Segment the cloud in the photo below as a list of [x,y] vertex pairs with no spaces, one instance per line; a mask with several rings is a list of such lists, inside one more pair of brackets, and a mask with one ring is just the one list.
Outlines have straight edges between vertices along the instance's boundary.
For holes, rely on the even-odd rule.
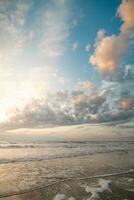
[[58,82],[59,82],[59,83],[64,85],[66,81],[66,78],[65,77],[61,75],[56,72],[57,73],[52,73],[53,78]]
[[78,84],[77,89],[80,90],[85,91],[95,89],[95,87],[94,83],[88,80],[80,82],[78,82]]
[[121,64],[121,60],[123,56],[127,53],[127,51],[131,44],[130,39],[131,32],[134,27],[134,16],[133,12],[134,6],[134,1],[132,0],[123,0],[119,7],[117,11],[117,13],[124,22],[122,26],[121,25],[121,30],[119,34],[117,35],[105,36],[105,32],[104,30],[100,30],[97,35],[97,37],[95,45],[95,49],[93,55],[89,58],[89,62],[93,65],[96,65],[101,73],[107,72],[110,73],[113,71],[115,71]]
[[39,127],[39,126],[43,127],[59,125],[67,125],[83,123],[91,123],[106,122],[110,121],[111,122],[117,120],[122,120],[134,117],[134,93],[129,88],[124,90],[124,85],[119,91],[120,85],[119,88],[117,84],[104,81],[103,86],[98,91],[90,81],[86,81],[78,84],[75,90],[71,92],[67,91],[61,91],[54,93],[50,93],[40,98],[34,98],[28,101],[23,107],[14,109],[10,112],[9,119],[3,123],[0,124],[0,128],[9,129],[21,127]]
[[[106,31],[102,30],[98,31],[94,47],[94,53],[90,56],[89,61],[91,64],[97,66],[102,78],[102,85],[100,89],[101,90],[106,92],[106,97],[103,103],[97,111],[95,115],[92,116],[92,120],[100,122],[107,121],[119,120],[123,120],[134,117],[134,101],[133,103],[134,95],[133,91],[134,73],[134,64],[124,64],[123,62],[124,56],[126,56],[131,48],[133,41],[133,37],[132,37],[134,29],[133,16],[134,5],[134,1],[128,0],[123,0],[119,7],[117,11],[117,15],[122,19],[123,23],[120,29],[120,31],[118,35],[113,34],[110,36],[106,36]],[[95,105],[95,110],[97,107]]]
[[31,1],[18,1],[16,4],[14,0],[11,4],[11,1],[7,0],[5,1],[0,1],[0,47],[0,64],[5,67],[11,66],[14,62],[19,52],[23,49],[25,45],[26,39],[25,35],[23,33],[23,26],[25,25],[27,17],[28,10],[30,9],[31,5]]
[[126,110],[130,109],[132,106],[133,102],[132,98],[126,97],[127,98],[123,98],[118,101],[119,108]]
[[[68,18],[68,13],[69,11],[63,0],[61,1],[50,1],[50,3],[46,8],[44,11],[42,18],[42,33],[43,35],[42,40],[40,45],[40,49],[41,49],[45,57],[55,57],[63,55],[66,50],[66,41],[70,34],[70,30]],[[52,2],[52,6],[51,4]]]
[[23,26],[25,23],[26,19],[26,15],[30,8],[32,4],[30,0],[28,4],[26,0],[22,1],[24,2],[18,1],[17,5],[16,3],[16,8],[14,14],[13,12],[11,17],[15,24],[20,25],[18,26]]
[[61,75],[58,79],[58,82],[62,84],[65,84],[65,78],[62,76]]
[[103,74],[103,78],[106,77],[104,78],[108,81],[118,82],[123,83],[123,82],[127,84],[127,82],[133,82],[134,80],[134,65],[132,64],[130,65],[125,65],[117,66],[119,67],[115,70],[117,71],[111,71],[109,75],[107,72],[104,76]]
[[128,32],[129,31],[134,28],[134,11],[133,13],[134,9],[134,1],[132,0],[123,0],[119,7],[117,11],[117,14],[122,20],[124,22],[121,27],[121,32],[124,33]]
[[88,43],[85,47],[85,51],[88,52],[89,52],[91,45],[89,44]]
[[98,31],[97,34],[96,42],[97,44],[99,40],[100,41],[104,38],[105,34],[106,31],[103,29],[102,29]]
[[74,42],[72,46],[73,51],[75,51],[78,47],[78,43],[76,42]]
[[[64,84],[66,80],[64,76],[50,67],[48,60],[54,60],[54,64],[56,59],[49,59],[63,55],[67,49],[66,43],[70,33],[70,26],[68,22],[68,10],[65,0],[51,0],[48,4],[44,4],[46,9],[42,8],[43,12],[41,12],[39,18],[41,27],[37,32],[39,31],[41,42],[39,47],[45,58],[45,64],[39,61],[37,64],[41,67],[28,67],[26,62],[26,69],[16,71],[8,70],[4,70],[0,76],[2,81],[1,88],[5,88],[1,92],[0,96],[2,100],[1,103],[1,107],[5,106],[9,99],[13,110],[8,110],[8,119],[5,123],[1,123],[0,127],[7,128],[48,126],[51,125],[64,125],[80,123],[103,122],[130,118],[134,116],[134,95],[133,91],[134,69],[134,64],[122,64],[122,58],[127,51],[131,42],[129,38],[133,39],[133,22],[132,18],[133,13],[128,5],[133,4],[132,1],[123,1],[119,7],[117,13],[123,21],[119,34],[115,35],[107,36],[104,29],[98,31],[94,46],[94,53],[90,58],[90,62],[98,67],[103,79],[99,90],[89,79],[78,83],[73,91],[61,91],[50,94],[49,88],[54,81]],[[19,52],[24,49],[26,42],[26,34],[23,29],[27,22],[27,14],[32,5],[25,1],[18,1],[20,4],[13,4],[11,12],[8,12],[11,3],[8,1],[0,1],[0,10],[2,14],[0,16],[0,40],[1,44],[0,49],[0,62],[4,63],[5,62],[7,66],[12,63],[9,58],[15,59]],[[38,40],[33,28],[28,34],[28,38],[30,41],[33,37]],[[78,48],[78,43],[74,41],[73,48],[74,51]],[[86,45],[85,50],[89,53],[90,44]],[[9,79],[10,74],[12,74],[12,79]],[[22,105],[18,102],[21,98]],[[8,81],[4,81],[7,76]],[[16,107],[15,109],[12,103],[14,103]],[[124,8],[120,8],[122,4]],[[127,22],[131,19],[131,23]]]
[[100,72],[103,73],[106,71],[110,72],[114,70],[119,66],[120,62],[121,55],[122,56],[123,56],[127,48],[127,41],[125,36],[123,35],[115,36],[117,35],[107,36],[105,38],[104,34],[101,40],[99,38],[97,41],[94,54],[90,57],[89,62],[93,65],[97,65]]

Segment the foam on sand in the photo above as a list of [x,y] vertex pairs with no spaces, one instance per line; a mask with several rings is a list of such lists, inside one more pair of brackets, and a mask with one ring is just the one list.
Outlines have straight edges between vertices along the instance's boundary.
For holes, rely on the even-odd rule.
[[76,198],[72,197],[67,198],[65,194],[57,194],[54,199],[55,200],[76,200],[74,199]]
[[64,194],[57,194],[54,199],[55,200],[66,200],[66,195]]
[[91,193],[91,197],[86,200],[94,200],[99,199],[100,195],[99,194],[104,192],[107,191],[111,192],[111,190],[109,186],[109,185],[111,182],[111,181],[103,179],[100,179],[99,181],[99,185],[101,186],[97,187],[91,187],[87,186],[86,185],[85,190],[87,193]]

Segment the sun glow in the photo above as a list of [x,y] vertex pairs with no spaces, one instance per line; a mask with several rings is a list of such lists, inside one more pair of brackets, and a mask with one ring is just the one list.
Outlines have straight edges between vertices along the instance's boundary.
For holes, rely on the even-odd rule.
[[[0,102],[0,122],[2,122],[7,121],[9,117],[10,117],[13,110],[17,108],[21,109],[22,108],[29,102],[33,99],[36,99],[41,97],[42,95],[45,96],[45,91],[46,91],[44,87],[44,83],[42,82],[40,82],[37,84],[30,82],[26,84],[25,84],[17,89],[18,90],[12,90],[12,93],[7,94],[6,98],[2,99]],[[14,89],[13,87],[12,89]]]

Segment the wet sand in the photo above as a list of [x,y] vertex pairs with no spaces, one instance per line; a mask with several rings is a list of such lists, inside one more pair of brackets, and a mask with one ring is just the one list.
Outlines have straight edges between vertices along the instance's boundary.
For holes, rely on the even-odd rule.
[[[42,185],[46,185],[58,180],[57,177],[87,177],[95,175],[106,174],[124,171],[129,170],[134,168],[134,151],[124,151],[122,152],[118,152],[102,153],[94,155],[70,158],[66,158],[50,160],[33,161],[3,164],[0,165],[0,194],[8,194],[14,192],[19,192],[23,190],[28,190]],[[92,188],[97,186],[99,179],[93,179],[91,180],[82,180],[80,181],[76,180],[58,183],[52,186],[26,193],[26,194],[5,198],[0,198],[3,200],[53,200],[57,194],[63,194],[64,199],[68,199],[72,197],[76,200],[89,200],[91,196],[91,193],[86,192],[83,186],[87,185]],[[112,176],[105,179],[111,180],[110,187],[112,192],[106,191],[101,194],[99,198],[103,200],[108,199],[114,200],[130,199],[134,199],[134,192],[133,194],[134,186],[134,173],[126,175],[120,175],[113,177]],[[125,191],[129,189],[129,192]]]

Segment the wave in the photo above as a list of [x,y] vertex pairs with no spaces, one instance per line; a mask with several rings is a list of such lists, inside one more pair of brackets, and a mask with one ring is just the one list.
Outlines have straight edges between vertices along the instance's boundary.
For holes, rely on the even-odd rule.
[[127,153],[129,151],[134,150],[134,142],[76,142],[64,142],[66,143],[62,142],[61,143],[57,142],[58,143],[26,143],[28,144],[22,143],[6,143],[0,144],[0,164],[8,163],[23,162],[33,161],[48,160],[63,158],[71,158],[83,156],[94,155],[103,153],[118,152],[122,153],[123,152]]
[[52,160],[61,159],[65,158],[63,159],[72,158],[78,158],[80,157],[93,155],[106,153],[115,152],[126,152],[128,151],[120,150],[113,150],[109,151],[100,151],[92,153],[82,153],[70,155],[63,155],[65,154],[61,155],[53,156],[49,156],[43,157],[45,156],[37,157],[33,157],[23,158],[7,159],[0,159],[0,165],[3,164],[21,163],[24,162],[33,162],[47,160]]
[[56,142],[51,142],[35,143],[19,143],[21,142],[15,143],[8,143],[6,142],[0,143],[0,149],[3,148],[46,148],[50,147],[53,148],[58,147],[73,148],[81,146],[82,148],[82,146],[86,146],[91,145],[91,146],[96,145],[103,147],[110,146],[108,145],[114,146],[118,146],[120,143],[120,146],[132,145],[134,144],[134,141],[62,141],[60,142],[56,141],[58,142],[54,141]]

